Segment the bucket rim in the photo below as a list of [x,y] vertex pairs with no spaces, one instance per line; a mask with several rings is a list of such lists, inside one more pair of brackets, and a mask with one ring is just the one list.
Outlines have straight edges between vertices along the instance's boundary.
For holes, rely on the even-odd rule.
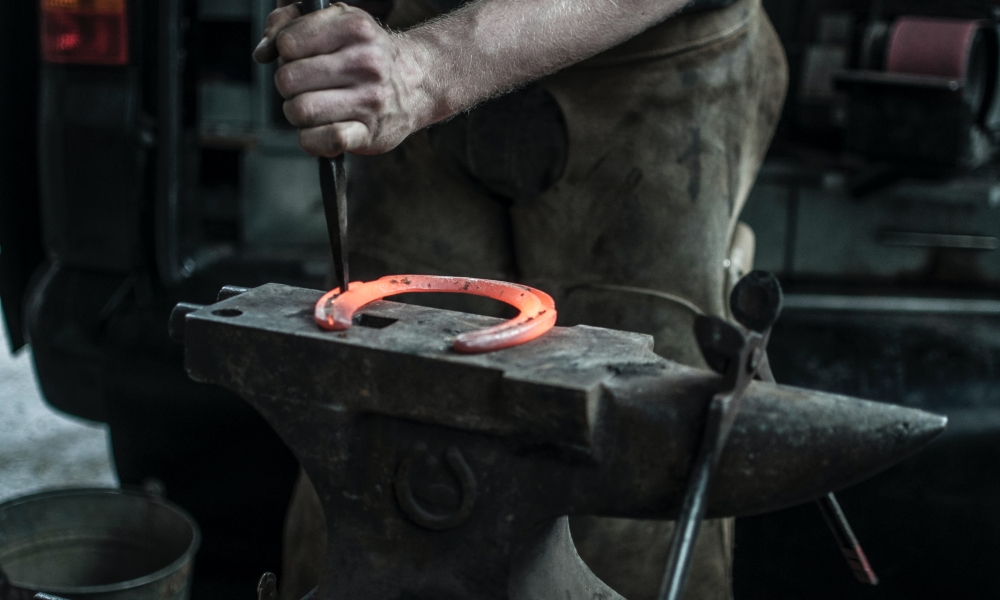
[[23,584],[7,575],[7,580],[11,585],[26,590],[56,594],[92,594],[122,591],[137,588],[163,578],[172,572],[179,571],[184,563],[192,562],[201,544],[201,531],[196,521],[188,512],[176,504],[158,495],[136,490],[118,488],[82,487],[71,487],[46,490],[16,497],[0,503],[0,511],[10,507],[55,497],[90,496],[130,496],[144,499],[157,503],[174,512],[184,519],[191,528],[192,538],[188,548],[175,560],[165,567],[144,576],[117,583],[91,586],[46,586],[44,590],[35,590],[33,586]]

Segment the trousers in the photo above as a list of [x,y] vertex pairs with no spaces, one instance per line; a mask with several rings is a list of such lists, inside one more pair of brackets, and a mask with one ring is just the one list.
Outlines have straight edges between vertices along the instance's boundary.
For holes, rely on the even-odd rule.
[[[787,88],[787,65],[783,50],[759,0],[739,0],[723,9],[673,17],[624,43],[504,97],[486,103],[443,124],[413,134],[391,153],[372,157],[351,157],[349,197],[352,203],[351,266],[354,281],[407,273],[457,275],[517,281],[548,291],[556,299],[560,325],[586,324],[651,334],[658,354],[688,365],[705,366],[691,331],[696,313],[726,316],[728,288],[752,260],[752,235],[737,221],[776,127]],[[578,515],[569,521],[577,551],[594,573],[628,600],[655,599],[674,523]],[[308,478],[301,476],[286,523],[284,600],[297,600],[317,584],[327,541],[322,511]],[[694,600],[728,600],[732,595],[733,519],[707,520],[697,543],[685,597]],[[389,25],[403,29],[437,14],[430,0],[397,0]],[[496,307],[474,297],[455,295],[421,300],[439,307],[490,314]]]

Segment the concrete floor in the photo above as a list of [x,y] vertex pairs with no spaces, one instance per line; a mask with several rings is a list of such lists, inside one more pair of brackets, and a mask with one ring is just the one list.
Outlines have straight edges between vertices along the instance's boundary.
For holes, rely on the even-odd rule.
[[9,353],[2,333],[0,333],[0,502],[13,497],[45,489],[74,486],[117,486],[117,478],[113,471],[106,427],[57,413],[42,400],[33,369],[29,349],[24,349],[14,356]]

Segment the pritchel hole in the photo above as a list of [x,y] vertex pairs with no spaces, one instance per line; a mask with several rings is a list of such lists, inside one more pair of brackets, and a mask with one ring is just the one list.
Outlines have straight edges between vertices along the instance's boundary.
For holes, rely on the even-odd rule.
[[212,314],[217,316],[224,317],[237,317],[242,315],[244,313],[242,311],[235,309],[220,309],[212,312]]
[[397,319],[388,318],[365,314],[354,315],[353,321],[354,325],[368,328],[381,329],[385,328],[397,322]]

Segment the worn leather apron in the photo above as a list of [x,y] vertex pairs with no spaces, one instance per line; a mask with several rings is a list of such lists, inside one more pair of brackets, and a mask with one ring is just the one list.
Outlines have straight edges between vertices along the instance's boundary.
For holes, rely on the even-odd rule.
[[[416,132],[390,153],[373,157],[352,157],[350,195],[352,202],[351,262],[353,278],[365,280],[392,273],[428,273],[518,280],[553,294],[564,326],[582,323],[652,334],[658,354],[687,364],[704,365],[691,332],[696,313],[725,315],[728,257],[746,248],[730,249],[739,216],[778,120],[787,84],[787,65],[778,39],[758,0],[740,0],[724,9],[671,18],[621,45],[541,80],[537,85],[556,101],[567,148],[556,179],[538,194],[504,194],[477,172],[497,165],[476,165],[475,150],[492,141],[463,131],[466,160],[450,161],[434,140],[435,130]],[[598,576],[629,600],[655,599],[674,523],[580,516],[570,521],[579,554]],[[309,481],[303,477],[289,514],[283,600],[296,600],[316,584],[326,545],[322,513]],[[697,600],[730,599],[733,521],[725,518],[706,522],[696,547],[686,598]],[[389,25],[401,29],[436,15],[429,0],[397,0]],[[464,297],[438,299],[441,306],[468,310],[476,300]]]

